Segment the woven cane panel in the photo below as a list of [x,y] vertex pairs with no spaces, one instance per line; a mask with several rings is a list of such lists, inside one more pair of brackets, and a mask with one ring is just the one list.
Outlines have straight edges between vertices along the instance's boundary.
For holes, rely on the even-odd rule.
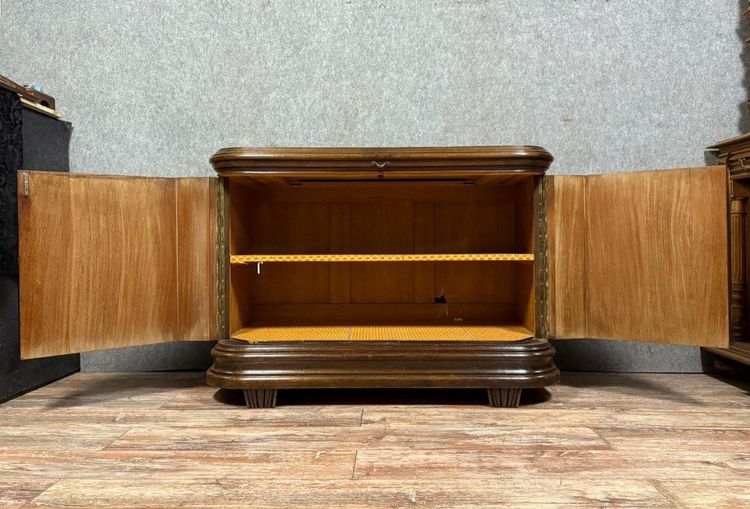
[[252,342],[271,341],[340,341],[349,339],[349,336],[351,327],[345,326],[257,326],[243,329],[233,334],[233,338]]
[[374,341],[378,340],[391,341],[465,341],[469,339],[463,327],[451,326],[415,326],[411,325],[397,326],[381,326],[373,325],[371,326],[359,326],[353,327],[352,336],[352,340],[359,341]]
[[533,337],[532,333],[524,327],[519,325],[502,325],[480,326],[474,325],[465,327],[465,328],[471,340],[484,341],[517,341],[527,339]]
[[522,253],[466,253],[462,254],[304,254],[264,255],[260,254],[254,255],[232,255],[229,261],[233,264],[284,262],[292,263],[297,262],[408,262],[431,261],[534,261],[534,254]]
[[368,325],[346,326],[277,326],[259,325],[243,329],[232,334],[232,338],[252,342],[293,341],[343,341],[347,340],[358,341],[518,341],[534,337],[530,330],[518,325],[456,325],[450,326],[414,325]]

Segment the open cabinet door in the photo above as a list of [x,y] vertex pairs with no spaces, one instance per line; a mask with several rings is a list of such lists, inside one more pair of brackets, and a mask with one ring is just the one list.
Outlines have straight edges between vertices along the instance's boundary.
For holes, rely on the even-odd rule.
[[185,339],[204,340],[216,338],[218,329],[217,308],[217,255],[216,242],[217,180],[208,178],[173,179],[90,175],[21,171],[17,173],[18,183],[20,318],[21,355],[24,359],[111,348],[168,342]]
[[547,313],[550,337],[618,339],[671,344],[727,347],[729,338],[728,208],[727,175],[725,166],[706,167],[584,176],[553,176],[545,182],[546,192],[548,248],[548,290]]

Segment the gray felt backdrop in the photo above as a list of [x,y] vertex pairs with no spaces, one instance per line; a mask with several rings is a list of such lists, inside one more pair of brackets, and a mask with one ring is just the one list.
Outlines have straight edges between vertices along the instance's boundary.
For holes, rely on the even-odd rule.
[[[0,72],[19,82],[40,82],[74,127],[71,155],[72,171],[169,176],[211,175],[208,157],[221,146],[242,146],[539,144],[555,155],[555,173],[591,173],[704,164],[703,146],[745,131],[741,13],[745,0],[378,0],[254,1],[182,0],[0,0]],[[557,344],[562,367],[586,369],[691,371],[700,369],[698,349],[625,343],[581,341]],[[209,357],[207,344],[180,344],[83,355],[84,370],[125,370],[203,367]]]

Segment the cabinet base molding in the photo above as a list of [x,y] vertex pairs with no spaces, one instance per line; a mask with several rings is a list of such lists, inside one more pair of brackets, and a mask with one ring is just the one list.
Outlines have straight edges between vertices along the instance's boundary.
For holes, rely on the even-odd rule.
[[483,342],[379,341],[355,342],[300,341],[252,343],[230,339],[220,340],[212,351],[213,364],[207,373],[207,384],[218,388],[243,390],[249,408],[274,407],[277,389],[303,388],[487,388],[491,406],[518,407],[522,389],[543,387],[559,383],[560,373],[554,362],[554,349],[547,340],[535,338],[517,342]]
[[705,366],[706,362],[711,362],[716,357],[722,358],[749,366],[750,366],[750,343],[746,342],[733,342],[728,349],[710,348],[703,348],[702,350],[712,356],[714,358],[704,359],[704,368],[711,372],[711,366]]

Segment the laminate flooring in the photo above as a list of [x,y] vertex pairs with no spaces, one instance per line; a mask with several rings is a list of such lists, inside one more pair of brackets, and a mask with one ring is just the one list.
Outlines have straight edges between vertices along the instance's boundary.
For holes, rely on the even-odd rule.
[[77,374],[0,405],[0,507],[216,508],[221,507],[447,507],[620,507],[733,508],[750,507],[750,384],[703,375],[564,373],[561,385],[526,393],[520,409],[489,408],[484,390],[281,391],[276,409],[247,409],[241,395],[205,386],[203,372],[167,372],[163,373]]

